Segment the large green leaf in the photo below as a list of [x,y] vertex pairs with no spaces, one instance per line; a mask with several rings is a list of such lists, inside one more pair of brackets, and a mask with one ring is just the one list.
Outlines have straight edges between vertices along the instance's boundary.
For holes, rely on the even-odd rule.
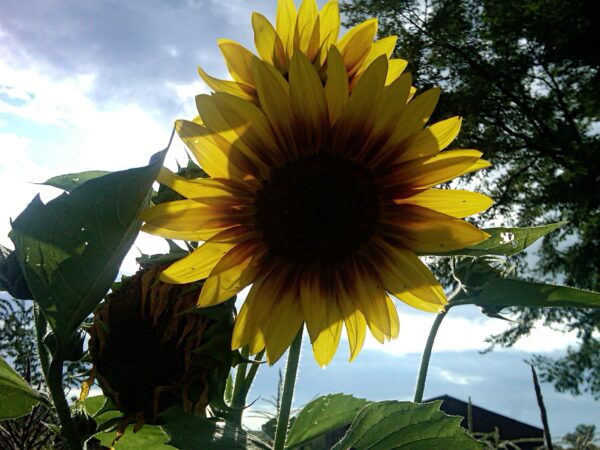
[[[151,425],[145,425],[137,432],[133,433],[133,425],[129,425],[114,446],[114,450],[173,450],[177,448],[167,444],[169,437],[165,431],[161,426]],[[110,448],[116,436],[116,430],[96,433],[93,437],[100,441],[102,445]]]
[[600,293],[563,286],[519,280],[498,278],[487,283],[479,293],[462,297],[459,303],[466,304],[473,304],[484,307],[496,306],[501,307],[517,306],[536,307],[567,307],[600,308]]
[[387,450],[394,449],[427,450],[461,450],[482,449],[483,445],[467,434],[460,424],[462,417],[454,416],[448,416],[439,410],[441,401],[422,404],[407,402],[385,401],[370,404],[361,410],[354,420],[350,428],[342,440],[334,446],[332,450],[346,450],[351,448],[359,450]]
[[181,450],[213,449],[222,450],[267,450],[271,447],[251,433],[245,431],[234,423],[215,418],[209,419],[183,413],[179,408],[171,408],[158,417],[166,422],[163,426],[170,436],[169,444]]
[[481,243],[464,249],[443,253],[436,253],[440,256],[455,256],[459,255],[466,256],[483,256],[488,255],[511,256],[520,252],[534,243],[540,238],[564,225],[565,221],[541,226],[518,228],[511,228],[501,227],[485,229],[483,230],[492,236]]
[[[257,437],[234,424],[220,419],[209,419],[187,414],[177,407],[173,407],[160,414],[156,421],[162,425],[144,425],[142,429],[136,433],[133,432],[133,426],[129,425],[115,446],[115,450],[131,450],[136,449],[151,450],[176,449],[185,450],[212,449],[231,450],[269,450],[269,446]],[[105,445],[109,445],[115,437],[115,431],[108,431],[94,435]]]
[[308,403],[296,417],[289,431],[286,447],[290,449],[297,447],[328,432],[333,431],[350,424],[358,412],[370,402],[364,399],[356,398],[350,395],[338,394],[333,394],[320,397]]
[[42,184],[51,186],[68,191],[70,191],[87,181],[93,179],[109,174],[111,172],[98,170],[94,170],[92,171],[86,171],[78,173],[73,173],[56,176],[49,179]]
[[0,420],[15,418],[28,414],[32,409],[36,405],[43,399],[42,395],[29,386],[27,382],[16,373],[4,359],[0,357]]
[[121,263],[134,241],[141,225],[138,215],[147,204],[151,188],[166,155],[166,150],[155,155],[148,166],[113,173],[91,180],[45,204],[37,196],[13,223],[11,235],[19,261],[34,299],[40,306],[60,345],[65,345],[83,321],[93,310],[106,293],[117,275]]

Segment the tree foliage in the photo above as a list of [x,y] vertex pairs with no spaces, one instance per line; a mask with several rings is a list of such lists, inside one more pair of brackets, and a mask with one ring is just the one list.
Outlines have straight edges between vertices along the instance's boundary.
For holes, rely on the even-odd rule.
[[[600,49],[597,45],[600,5],[593,0],[508,0],[500,2],[489,0],[355,0],[342,5],[348,26],[370,17],[379,18],[381,36],[398,35],[396,55],[409,60],[415,86],[422,89],[439,84],[444,91],[434,120],[458,114],[464,117],[463,128],[455,146],[482,149],[495,168],[476,181],[495,199],[495,206],[482,217],[482,221],[524,226],[564,220],[569,224],[545,238],[539,251],[539,260],[529,273],[577,287],[598,290],[600,286],[600,190],[596,187],[600,177]],[[576,393],[588,391],[600,396],[600,361],[597,356],[598,340],[594,337],[600,326],[600,313],[585,310],[565,309],[536,310],[521,308],[512,310],[519,322],[503,334],[491,337],[491,343],[509,346],[530,332],[536,322],[576,331],[581,343],[560,360],[537,358],[543,379],[555,382],[556,389]]]

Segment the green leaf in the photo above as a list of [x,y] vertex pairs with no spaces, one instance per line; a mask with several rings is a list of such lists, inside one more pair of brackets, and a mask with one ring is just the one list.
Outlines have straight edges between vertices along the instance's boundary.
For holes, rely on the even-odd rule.
[[324,434],[338,429],[350,424],[358,412],[370,402],[364,399],[356,398],[350,395],[338,394],[333,394],[320,397],[308,403],[300,412],[296,417],[289,431],[286,448],[291,449],[299,446]]
[[25,380],[16,373],[4,359],[0,357],[0,420],[17,418],[27,414],[43,399],[43,396],[32,388]]
[[56,336],[60,348],[64,348],[82,322],[94,309],[107,292],[117,275],[121,262],[134,242],[141,225],[138,215],[147,204],[152,185],[164,160],[166,151],[155,154],[150,165],[143,167],[113,173],[91,180],[45,204],[37,196],[13,223],[13,229],[10,235],[15,245],[15,251],[34,299],[38,303]]
[[385,401],[370,404],[361,410],[354,420],[350,428],[342,440],[335,445],[331,450],[346,450],[352,448],[359,450],[387,450],[391,449],[430,450],[461,450],[482,449],[483,445],[467,434],[465,429],[460,427],[460,423],[463,418],[456,416],[448,416],[439,410],[442,401],[422,404],[407,402]]
[[600,308],[600,293],[570,287],[520,280],[499,278],[486,283],[478,295],[469,295],[459,303],[464,304],[469,303],[484,307],[496,306],[501,307],[519,306],[534,307],[565,307]]
[[483,256],[488,255],[511,256],[520,252],[530,246],[540,238],[564,225],[567,222],[559,222],[541,226],[518,228],[509,228],[503,227],[484,229],[483,230],[492,236],[483,242],[467,248],[450,252],[435,254],[441,256],[455,256],[459,255],[466,256]]
[[92,171],[86,171],[78,173],[73,173],[56,176],[49,179],[41,184],[52,186],[66,191],[70,191],[87,181],[93,179],[109,174],[110,172],[106,171],[94,170]]
[[[114,446],[114,450],[172,450],[176,447],[167,444],[169,437],[165,431],[161,426],[151,425],[146,424],[140,430],[135,433],[133,431],[133,425],[128,425],[123,434]],[[101,444],[107,447],[113,448],[111,445],[116,436],[116,431],[105,431],[107,432],[96,433],[93,437],[100,440]]]
[[209,419],[187,414],[176,408],[171,408],[158,417],[166,422],[163,426],[170,436],[169,444],[180,450],[214,449],[231,450],[241,449],[254,450],[268,450],[270,446],[251,433],[245,431],[232,422],[214,418]]
[[[133,426],[129,425],[115,446],[115,450],[131,450],[136,449],[151,450],[176,449],[185,450],[212,449],[233,450],[264,450],[271,449],[268,445],[252,434],[245,431],[233,423],[213,418],[209,419],[187,414],[177,407],[173,407],[160,414],[156,421],[162,425],[144,425],[138,433],[133,433]],[[101,441],[103,445],[109,445],[115,437],[115,431],[98,433],[94,436]]]

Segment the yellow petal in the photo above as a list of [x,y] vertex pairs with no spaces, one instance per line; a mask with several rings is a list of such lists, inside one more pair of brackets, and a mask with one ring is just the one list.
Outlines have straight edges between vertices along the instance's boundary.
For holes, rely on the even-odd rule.
[[174,263],[161,273],[160,279],[164,282],[175,284],[183,284],[197,281],[206,278],[217,263],[235,244],[217,243],[205,243],[197,248],[194,252],[182,259]]
[[225,197],[233,195],[231,190],[217,180],[211,179],[195,179],[191,180],[177,175],[165,167],[161,167],[157,180],[158,182],[172,189],[178,193],[190,199],[209,197]]
[[204,241],[210,239],[220,232],[224,230],[224,228],[194,230],[177,231],[171,230],[146,223],[141,228],[142,231],[168,239],[172,239],[194,241]]
[[372,130],[372,125],[376,116],[377,106],[379,99],[384,87],[385,76],[387,69],[387,59],[384,57],[379,57],[376,61],[372,63],[360,79],[354,90],[335,127],[335,147],[343,151],[348,151],[349,148],[360,146],[360,143],[356,139],[356,130],[365,130],[359,135],[364,140],[371,138],[367,130]]
[[262,277],[253,284],[245,300],[235,321],[232,339],[232,349],[234,350],[249,345],[251,355],[256,353],[264,348],[265,344],[263,333],[260,329],[265,327],[265,322],[268,321],[270,312],[272,309],[273,296],[269,296],[269,285],[264,283],[266,278]]
[[234,80],[252,86],[254,83],[252,72],[252,59],[256,57],[247,49],[237,42],[227,39],[219,39],[218,44],[226,62],[229,71]]
[[401,293],[406,292],[410,292],[423,301],[437,305],[443,305],[447,303],[443,289],[428,268],[419,259],[413,252],[405,249],[392,246],[383,240],[377,239],[377,245],[381,252],[380,257],[375,263],[381,267],[380,274],[381,279],[386,290],[397,297],[401,297]]
[[453,217],[462,218],[481,212],[489,208],[493,204],[493,200],[489,197],[479,193],[462,190],[438,189],[428,189],[410,197],[394,200],[398,204],[410,204],[428,208]]
[[[215,105],[220,112],[222,117],[235,133],[229,135],[234,138],[237,134],[237,139],[244,143],[244,148],[249,151],[258,158],[260,162],[256,161],[261,167],[261,171],[268,171],[268,167],[264,167],[263,163],[269,166],[283,164],[284,160],[283,154],[277,144],[268,120],[262,110],[252,103],[227,94],[217,93],[212,96]],[[251,159],[255,161],[253,157]]]
[[318,275],[313,275],[303,279],[300,291],[302,309],[313,348],[313,353],[318,364],[322,367],[328,364],[334,355],[338,345],[341,332],[342,322],[342,315],[336,299],[333,294],[327,295],[320,284],[320,280]]
[[394,127],[397,122],[401,112],[405,106],[410,90],[412,82],[412,75],[409,73],[403,75],[392,84],[384,88],[374,128],[374,133],[379,133],[385,130],[389,135],[393,131]]
[[255,59],[253,66],[253,71],[257,89],[258,96],[261,106],[283,145],[290,150],[294,149],[295,137],[291,128],[294,121],[289,95],[288,84],[280,73],[272,66]]
[[460,130],[462,122],[462,118],[457,116],[435,123],[419,132],[396,161],[396,162],[405,161],[426,156],[432,156],[444,149],[456,138]]
[[377,58],[383,55],[388,59],[390,58],[393,51],[395,47],[397,40],[397,36],[390,36],[380,39],[374,42],[368,54],[355,76],[355,79],[361,76],[369,65]]
[[301,128],[301,133],[307,140],[307,147],[318,148],[320,141],[325,129],[328,125],[327,121],[328,117],[327,105],[324,91],[319,77],[315,69],[306,56],[300,53],[296,53],[292,58],[290,65],[289,82],[291,105],[297,121]]
[[348,337],[350,352],[350,361],[354,360],[362,348],[363,346],[366,334],[366,321],[362,312],[358,310],[347,292],[343,292],[343,295],[339,297],[339,302],[344,322]]
[[480,159],[477,161],[465,172],[463,173],[468,173],[483,169],[488,168],[491,166],[491,162],[484,160]]
[[212,177],[244,179],[248,175],[253,175],[256,171],[256,169],[241,152],[235,150],[229,142],[217,134],[213,133],[204,126],[199,125],[193,122],[179,119],[176,123],[176,130],[179,136],[193,154],[201,167]]
[[320,65],[324,64],[330,48],[337,41],[340,28],[340,18],[338,2],[337,0],[329,0],[324,6],[319,14],[320,32],[320,38],[322,45]]
[[279,70],[283,72],[287,71],[287,61],[283,44],[281,39],[270,22],[261,14],[254,12],[252,15],[252,24],[254,32],[254,40],[257,51],[261,58],[266,62],[275,66]]
[[236,213],[228,208],[223,208],[207,205],[191,200],[179,200],[160,204],[144,210],[139,217],[151,225],[176,231],[186,231],[204,229],[211,229],[222,228],[236,224],[242,216],[241,213]]
[[375,283],[366,269],[355,265],[354,268],[354,281],[356,289],[356,294],[352,296],[356,308],[362,312],[371,332],[375,339],[382,343],[391,336],[391,324],[390,319],[386,305],[386,299],[387,295],[384,290]]
[[198,301],[198,306],[204,307],[216,305],[223,302],[236,295],[254,280],[258,271],[258,262],[262,255],[252,253],[260,247],[253,242],[244,242],[236,245],[223,256],[211,271],[202,288]]
[[381,220],[383,224],[390,225],[396,235],[403,243],[408,248],[415,252],[424,254],[450,251],[465,248],[483,241],[488,238],[488,234],[465,221],[438,212],[430,209],[408,204],[404,204],[385,211]]
[[327,61],[327,79],[325,87],[325,92],[328,108],[330,125],[333,125],[339,118],[348,100],[348,79],[341,55],[336,47],[331,47]]
[[[316,0],[303,0],[298,10],[296,21],[294,40],[295,38],[294,47],[299,49],[299,50],[307,55],[315,24],[318,17],[318,9]],[[317,40],[318,38],[318,29],[317,27]]]
[[397,59],[389,59],[388,71],[385,83],[386,86],[392,83],[402,75],[408,64],[407,60]]
[[293,0],[278,0],[276,16],[276,30],[282,41],[288,58],[290,58],[293,52],[294,40],[294,32],[296,21],[296,9]]
[[395,294],[399,300],[416,309],[426,312],[438,313],[444,311],[446,305],[438,304],[433,304],[422,300],[409,292],[404,292]]
[[280,298],[274,303],[274,307],[270,312],[272,318],[264,332],[267,360],[270,366],[278,361],[285,351],[291,344],[304,322],[302,310],[297,290],[288,286],[282,293]]
[[198,67],[199,74],[205,83],[216,92],[224,92],[249,100],[254,100],[255,89],[251,86],[246,84],[233,81],[221,80],[208,75],[204,70]]
[[402,142],[410,136],[422,130],[429,119],[435,108],[439,99],[440,93],[440,89],[436,87],[428,90],[416,97],[407,104],[399,118],[396,128],[390,140],[390,144],[397,144]]
[[[258,156],[260,148],[253,148],[246,144],[246,140],[242,136],[250,126],[247,121],[243,120],[239,121],[240,117],[235,115],[226,115],[221,112],[217,104],[218,100],[211,96],[204,94],[196,96],[196,105],[208,129],[227,141],[230,145],[232,153],[238,152],[242,154],[252,163],[252,175],[259,175],[264,178],[268,177],[270,170],[269,166]],[[252,140],[251,145],[256,144]]]
[[478,163],[481,152],[476,150],[454,150],[442,152],[430,158],[425,157],[405,162],[398,165],[391,175],[382,177],[381,181],[384,186],[395,182],[399,185],[404,186],[408,186],[412,189],[424,189],[447,181],[466,173],[479,168],[474,168]]
[[373,40],[377,31],[377,19],[370,19],[354,27],[346,33],[338,43],[337,46],[340,50],[349,77],[353,76],[367,57],[373,44]]
[[396,339],[399,335],[400,330],[400,326],[398,314],[396,309],[391,298],[387,295],[385,296],[387,311],[388,311],[388,315],[390,319],[390,339]]

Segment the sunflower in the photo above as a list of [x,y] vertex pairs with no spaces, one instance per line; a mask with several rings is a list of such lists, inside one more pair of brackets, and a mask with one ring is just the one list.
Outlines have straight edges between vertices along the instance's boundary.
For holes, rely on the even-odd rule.
[[[380,56],[384,56],[389,60],[385,83],[389,85],[399,77],[407,66],[406,60],[391,58],[397,40],[397,36],[389,36],[374,42],[378,26],[377,19],[370,19],[350,29],[342,38],[338,40],[340,29],[340,14],[337,0],[330,0],[319,12],[316,0],[304,0],[297,11],[293,0],[278,0],[275,28],[263,15],[255,12],[252,16],[252,24],[256,49],[260,58],[267,63],[272,65],[285,77],[289,75],[290,62],[294,54],[302,52],[316,68],[321,78],[325,79],[327,72],[325,62],[331,47],[335,47],[340,52],[351,90],[370,64]],[[226,92],[250,100],[257,100],[257,82],[253,73],[252,62],[255,55],[239,43],[228,39],[220,39],[218,43],[233,81],[221,80],[212,77],[199,67],[198,72],[209,87],[218,92]]]
[[[93,381],[97,379],[103,391],[125,415],[124,426],[132,419],[137,420],[139,425],[146,421],[152,422],[159,412],[175,404],[182,404],[184,410],[203,416],[211,398],[222,394],[219,390],[224,385],[230,366],[230,361],[221,361],[229,349],[219,344],[221,338],[231,339],[231,328],[203,315],[193,312],[200,288],[200,283],[183,286],[161,283],[157,278],[164,266],[149,265],[130,277],[124,278],[119,287],[112,291],[95,312],[93,325],[90,330],[89,351],[93,365],[90,377],[83,385],[81,399],[85,398]],[[214,347],[214,355],[200,349]],[[227,304],[218,310],[228,312]]]
[[287,80],[275,66],[253,57],[251,63],[258,103],[224,92],[195,97],[202,123],[180,120],[175,124],[179,135],[211,178],[186,180],[163,168],[158,180],[186,198],[182,200],[159,204],[142,212],[145,231],[168,238],[203,241],[196,250],[161,273],[163,282],[184,284],[207,278],[197,301],[200,307],[215,305],[232,297],[248,285],[252,285],[236,320],[232,341],[233,350],[247,345],[252,355],[265,348],[269,364],[278,360],[303,325],[307,325],[316,361],[326,366],[337,349],[343,324],[347,332],[352,360],[363,346],[367,327],[379,342],[398,337],[399,319],[389,294],[423,311],[442,312],[446,303],[445,292],[417,255],[464,248],[486,239],[489,235],[461,219],[489,208],[492,200],[481,194],[460,190],[436,189],[432,187],[489,165],[477,150],[444,150],[460,131],[461,119],[456,116],[424,128],[437,103],[440,89],[429,89],[408,102],[411,86],[410,76],[403,76],[386,86],[390,63],[384,54],[368,65],[352,91],[342,53],[333,45],[326,56],[326,83],[322,81],[319,70],[303,52],[293,52]]

